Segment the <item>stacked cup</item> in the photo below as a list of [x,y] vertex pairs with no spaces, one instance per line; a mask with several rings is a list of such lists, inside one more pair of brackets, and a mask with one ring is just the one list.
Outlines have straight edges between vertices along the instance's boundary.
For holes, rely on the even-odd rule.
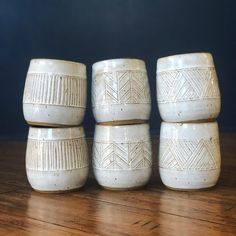
[[107,60],[98,62],[93,65],[92,86],[92,101],[93,111],[97,124],[95,130],[93,149],[93,168],[96,179],[101,186],[108,189],[131,189],[141,187],[147,183],[151,175],[152,157],[148,120],[150,115],[151,107],[150,91],[145,63],[141,60],[135,59],[116,59],[112,60]]
[[186,190],[207,188],[215,185],[219,177],[221,161],[219,141],[219,136],[218,125],[216,121],[220,111],[220,94],[217,76],[213,60],[212,55],[208,53],[192,53],[166,57],[158,59],[157,64],[157,93],[158,105],[161,117],[165,121],[161,123],[159,157],[159,170],[162,181],[169,188]]
[[33,59],[30,63],[26,79],[23,101],[23,110],[25,119],[30,126],[29,130],[26,154],[26,168],[28,180],[33,188],[38,191],[47,192],[62,192],[79,188],[85,184],[88,174],[88,158],[87,147],[83,127],[78,127],[83,120],[86,107],[86,92],[87,88],[86,73],[86,66],[80,63],[59,60],[43,59]]

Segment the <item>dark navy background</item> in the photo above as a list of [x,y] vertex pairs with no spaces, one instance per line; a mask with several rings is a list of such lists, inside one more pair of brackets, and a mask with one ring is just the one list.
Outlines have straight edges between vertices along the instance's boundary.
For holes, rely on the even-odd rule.
[[236,0],[231,0],[108,0],[0,0],[0,106],[0,139],[11,139],[26,138],[28,127],[25,122],[22,113],[22,97],[26,73],[31,58],[49,58],[79,61],[86,64],[88,69],[88,100],[86,116],[83,124],[88,135],[92,135],[95,123],[92,115],[90,94],[91,76],[91,66],[94,62],[105,59],[127,57],[139,58],[146,61],[152,93],[152,113],[150,122],[153,134],[158,133],[160,125],[160,117],[157,110],[156,99],[155,78],[156,58],[178,53],[197,52],[207,51],[212,53],[214,57],[219,79],[222,96],[222,111],[218,120],[222,131],[231,131],[236,130],[236,15]]

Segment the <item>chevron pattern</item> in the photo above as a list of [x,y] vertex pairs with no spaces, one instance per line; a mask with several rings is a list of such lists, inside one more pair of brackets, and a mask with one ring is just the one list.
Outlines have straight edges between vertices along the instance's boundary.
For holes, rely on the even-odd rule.
[[99,169],[122,170],[139,169],[148,168],[152,166],[151,145],[149,141],[145,141],[132,143],[113,143],[97,142],[95,141],[93,145],[93,167]]
[[192,141],[186,140],[180,140],[161,138],[160,141],[159,165],[162,168],[180,170],[208,170],[221,168],[220,167],[221,162],[220,157],[220,153],[219,138],[213,138],[210,140],[202,140],[204,139]]
[[42,104],[64,106],[78,107],[85,108],[86,106],[86,89],[87,83],[86,79],[76,76],[72,76],[52,74],[35,74],[31,73],[27,75],[24,94],[23,103]]
[[87,167],[89,164],[86,141],[83,137],[78,139],[60,140],[40,140],[28,139],[26,154],[26,168],[29,169],[43,171],[69,170]]
[[215,69],[216,68],[209,68],[205,69],[199,68],[192,68],[188,69],[185,69],[168,71],[157,73],[157,89],[158,103],[165,103],[174,102],[189,101],[201,99],[218,98],[220,97],[220,92],[219,92],[217,75]]
[[147,73],[146,72],[127,70],[123,70],[121,71],[111,72],[107,72],[96,74],[94,77],[92,88],[92,100],[94,106],[98,105],[117,104],[133,104],[142,103],[140,104],[150,103],[150,91],[148,82]]

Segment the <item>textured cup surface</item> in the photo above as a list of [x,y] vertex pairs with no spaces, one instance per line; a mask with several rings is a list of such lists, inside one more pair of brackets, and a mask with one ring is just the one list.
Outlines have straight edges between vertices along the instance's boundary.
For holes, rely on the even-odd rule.
[[36,128],[30,127],[29,131],[26,155],[26,170],[28,179],[31,185],[35,190],[48,192],[61,191],[65,191],[79,188],[83,186],[87,179],[89,167],[89,162],[87,146],[84,134],[84,131],[82,127],[65,128]]
[[167,122],[183,122],[201,120],[212,120],[218,117],[220,110],[220,93],[218,84],[218,80],[212,56],[208,53],[192,53],[188,54],[183,54],[160,58],[157,62],[157,96],[159,112],[163,120]]
[[144,61],[136,59],[114,59],[112,60],[101,61],[93,64],[92,87],[92,101],[93,113],[97,122],[101,123],[104,122],[117,122],[122,121],[122,124],[139,123],[144,120],[148,120],[150,116],[151,106],[150,91],[146,69]]
[[96,179],[101,186],[113,189],[119,189],[136,188],[144,185],[149,181],[152,169],[152,154],[149,130],[149,124],[140,124],[138,125],[109,126],[96,125],[93,149],[93,168]]
[[201,123],[170,123],[162,122],[160,136],[159,159],[159,170],[162,182],[168,187],[178,189],[198,189],[211,187],[216,184],[220,174],[221,158],[220,151],[218,125],[217,122]]
[[86,93],[87,89],[86,68],[83,64],[74,62],[58,60],[44,59],[33,59],[30,63],[26,79],[23,100],[23,110],[25,119],[29,124],[45,126],[73,126],[81,124],[82,120],[83,120],[86,106]]

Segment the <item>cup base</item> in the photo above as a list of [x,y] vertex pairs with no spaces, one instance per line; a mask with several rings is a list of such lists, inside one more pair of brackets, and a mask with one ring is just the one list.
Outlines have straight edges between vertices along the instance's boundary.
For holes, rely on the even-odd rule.
[[27,177],[30,184],[32,188],[36,191],[46,193],[57,193],[71,191],[78,189],[84,186],[87,180],[89,168],[88,167],[84,167],[84,168],[68,170],[48,171],[41,171],[28,169],[26,168]]
[[168,122],[171,123],[191,123],[189,124],[193,123],[191,124],[198,123],[202,123],[215,122],[216,120],[216,118],[211,118],[213,119],[204,119],[190,120],[182,122],[183,121],[175,122]]
[[176,191],[190,192],[205,191],[209,190],[210,189],[215,187],[215,185],[210,186],[201,188],[176,188],[165,185],[165,187],[171,190]]
[[59,127],[70,126],[77,126],[81,124],[83,120],[85,112],[85,108],[79,107],[70,107],[50,105],[36,104],[30,104],[27,103],[23,104],[23,109],[24,117],[28,124],[33,124],[43,126],[50,126],[54,127],[55,126]]
[[112,190],[129,190],[139,188],[141,188],[147,184],[151,176],[151,171],[152,171],[151,167],[149,168],[140,169],[132,170],[106,170],[98,169],[94,168],[94,171],[95,177],[99,185],[100,185],[104,188]]
[[145,121],[149,120],[151,109],[151,105],[150,103],[147,103],[143,104],[114,104],[104,105],[94,106],[93,109],[94,116],[97,123],[117,122],[126,121],[141,121],[145,120]]
[[67,127],[73,127],[69,125],[56,124],[55,122],[55,124],[51,123],[37,122],[33,122],[27,121],[27,123],[31,126],[37,126],[41,127],[39,126],[46,127],[56,127],[60,128]]
[[207,99],[178,102],[160,103],[159,101],[158,106],[162,120],[166,121],[167,122],[189,122],[189,123],[198,121],[202,122],[207,121],[207,122],[216,120],[219,114],[220,110],[220,98],[211,98]]
[[63,190],[57,190],[53,191],[52,189],[52,191],[48,191],[38,190],[34,188],[32,189],[35,191],[39,193],[46,194],[61,194],[66,193],[75,192],[83,187],[82,185],[81,187],[73,188],[75,189]]
[[200,190],[210,188],[216,185],[219,178],[220,173],[220,169],[209,170],[203,171],[198,170],[184,171],[173,170],[161,168],[159,168],[159,172],[160,174],[161,180],[166,187],[170,189],[182,191],[187,191]]

